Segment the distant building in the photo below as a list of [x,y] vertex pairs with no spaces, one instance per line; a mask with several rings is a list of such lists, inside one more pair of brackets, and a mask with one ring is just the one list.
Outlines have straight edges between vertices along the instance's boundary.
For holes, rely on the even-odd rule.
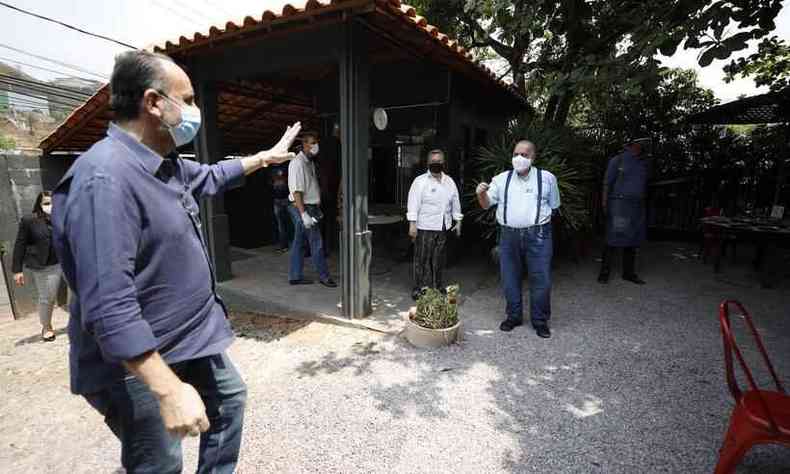
[[[49,81],[48,85],[64,89],[56,94],[49,94],[49,113],[55,117],[62,117],[70,113],[75,108],[80,105],[101,88],[103,84],[98,81],[73,77],[63,77]],[[85,99],[74,100],[67,97],[81,97],[85,95]]]
[[8,91],[4,87],[0,86],[0,113],[7,113],[9,109],[9,102]]
[[23,83],[27,83],[38,82],[31,76],[27,74],[17,67],[0,62],[0,76],[7,80],[0,81],[0,113],[7,114],[14,112],[18,112],[38,110],[44,113],[48,114],[48,100],[32,89],[24,86]]

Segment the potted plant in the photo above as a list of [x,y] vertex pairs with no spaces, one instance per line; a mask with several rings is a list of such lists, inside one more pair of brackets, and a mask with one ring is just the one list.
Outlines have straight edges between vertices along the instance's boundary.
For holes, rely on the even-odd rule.
[[405,336],[407,340],[415,346],[423,348],[437,348],[451,344],[459,338],[461,324],[458,315],[458,284],[446,287],[446,294],[434,289],[424,289],[417,300],[417,305],[409,310],[406,320]]

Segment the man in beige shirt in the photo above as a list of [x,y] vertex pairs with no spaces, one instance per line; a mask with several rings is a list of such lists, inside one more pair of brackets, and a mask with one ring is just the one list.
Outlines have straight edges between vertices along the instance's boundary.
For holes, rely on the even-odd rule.
[[304,278],[303,268],[304,264],[304,256],[303,241],[305,237],[309,242],[312,260],[322,285],[332,288],[337,286],[330,276],[324,252],[323,243],[319,226],[319,221],[324,217],[320,207],[321,202],[319,182],[317,177],[315,160],[319,152],[318,138],[316,134],[309,132],[302,136],[302,150],[289,165],[289,175],[288,180],[291,204],[289,211],[294,227],[294,238],[291,244],[290,255],[289,281],[293,285],[314,283]]

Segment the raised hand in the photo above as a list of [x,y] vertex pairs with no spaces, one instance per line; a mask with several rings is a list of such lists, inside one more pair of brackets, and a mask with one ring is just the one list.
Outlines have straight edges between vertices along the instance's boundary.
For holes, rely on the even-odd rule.
[[274,164],[282,163],[290,160],[295,157],[295,153],[289,151],[290,148],[301,130],[301,122],[297,122],[287,128],[280,140],[270,149],[262,152],[263,166],[267,166]]

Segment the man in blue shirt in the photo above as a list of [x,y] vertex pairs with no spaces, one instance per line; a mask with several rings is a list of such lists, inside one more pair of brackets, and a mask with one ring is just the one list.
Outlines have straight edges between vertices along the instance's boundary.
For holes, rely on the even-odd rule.
[[640,285],[646,284],[636,273],[635,266],[636,252],[646,238],[645,201],[649,171],[649,164],[643,153],[643,146],[649,145],[649,139],[641,138],[626,143],[624,152],[610,160],[603,184],[602,205],[607,224],[606,229],[606,243],[603,251],[601,268],[598,279],[599,283],[605,284],[609,281],[611,256],[615,248],[623,248],[622,269],[622,279]]
[[178,473],[182,467],[180,438],[201,435],[198,472],[232,473],[237,461],[241,439],[246,386],[225,353],[233,338],[224,304],[216,294],[215,277],[201,232],[197,200],[220,193],[241,181],[243,175],[293,156],[287,152],[301,125],[290,126],[276,147],[247,158],[224,161],[211,166],[181,159],[175,153],[176,148],[193,141],[202,120],[188,75],[166,56],[143,51],[129,51],[117,57],[110,85],[115,122],[111,124],[105,138],[90,148],[74,164],[56,188],[53,198],[53,241],[67,280],[74,292],[69,323],[71,390],[82,395],[105,417],[105,422],[122,443],[122,463],[127,472]]
[[487,209],[497,204],[496,218],[500,228],[499,257],[501,276],[506,302],[506,319],[500,325],[500,330],[508,332],[523,324],[522,284],[523,280],[523,263],[526,259],[529,282],[531,321],[537,335],[543,338],[549,338],[551,334],[548,323],[551,315],[550,297],[551,289],[551,264],[553,253],[552,226],[551,219],[554,211],[560,207],[560,195],[556,177],[552,173],[531,166],[536,154],[536,146],[528,140],[521,140],[515,145],[512,161],[513,170],[503,172],[495,177],[490,184],[480,183],[477,188],[477,199],[482,208]]

